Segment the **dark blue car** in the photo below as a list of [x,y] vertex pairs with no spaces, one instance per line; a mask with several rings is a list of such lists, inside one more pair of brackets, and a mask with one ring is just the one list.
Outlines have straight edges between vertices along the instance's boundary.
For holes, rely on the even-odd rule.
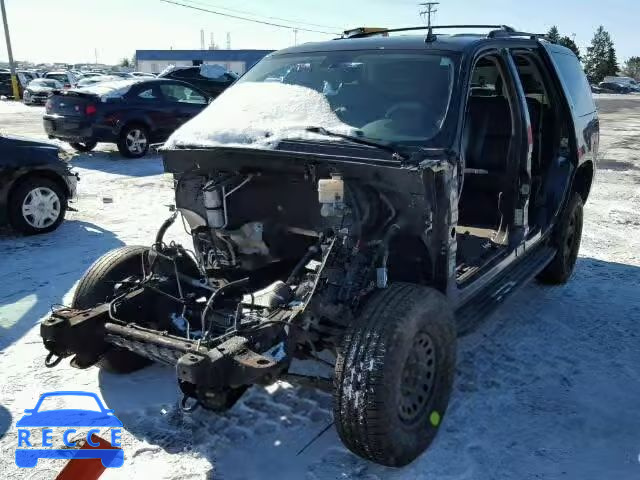
[[0,224],[8,223],[15,229],[28,235],[46,233],[55,230],[64,220],[69,201],[75,197],[78,178],[77,174],[71,171],[69,164],[60,157],[60,148],[55,145],[23,138],[9,137],[0,133]]
[[[24,416],[17,421],[16,426],[20,428],[34,427],[38,428],[65,427],[80,427],[119,428],[123,425],[110,408],[106,409],[96,394],[82,391],[63,391],[46,393],[42,395],[33,409],[26,409]],[[103,465],[108,468],[117,468],[123,465],[124,461],[123,449],[117,448],[106,449],[100,448],[89,448],[85,449],[69,448],[62,449],[46,448],[17,448],[15,454],[15,464],[22,468],[32,468],[36,466],[39,459],[100,459]],[[73,397],[81,396],[93,398],[99,407],[99,411],[79,409],[64,409],[40,411],[43,402],[46,398],[65,396]]]
[[77,88],[58,92],[48,99],[44,119],[44,127],[49,137],[69,142],[76,150],[84,152],[92,150],[98,142],[116,143],[122,156],[129,158],[138,158],[144,156],[153,142],[163,142],[179,127],[202,111],[209,104],[210,96],[196,87],[177,80],[161,79],[142,79],[141,78],[100,83],[84,88]]

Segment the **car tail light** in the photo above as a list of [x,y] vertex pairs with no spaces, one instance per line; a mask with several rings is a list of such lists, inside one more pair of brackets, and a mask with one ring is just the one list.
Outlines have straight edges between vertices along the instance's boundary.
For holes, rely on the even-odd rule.
[[90,116],[95,114],[97,111],[96,105],[90,104],[85,107],[85,111],[86,115]]

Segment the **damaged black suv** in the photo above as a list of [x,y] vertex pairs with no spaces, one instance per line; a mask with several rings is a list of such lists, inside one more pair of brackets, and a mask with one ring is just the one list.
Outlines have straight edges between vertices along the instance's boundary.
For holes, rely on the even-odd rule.
[[[384,465],[401,466],[412,461],[431,444],[445,415],[454,378],[457,336],[469,330],[531,278],[559,285],[571,277],[580,246],[584,205],[590,192],[598,149],[599,123],[589,85],[573,52],[505,26],[478,26],[489,34],[444,35],[447,27],[353,31],[334,41],[293,47],[267,56],[202,113],[175,133],[163,149],[165,170],[175,175],[176,212],[162,225],[151,247],[123,247],[100,258],[79,282],[71,308],[57,309],[40,327],[50,367],[73,355],[72,365],[83,369],[96,364],[115,372],[129,372],[156,361],[175,366],[185,408],[228,409],[254,384],[268,384],[281,379],[334,391],[334,424],[345,445],[358,455]],[[181,214],[192,238],[194,249],[165,240],[165,232]],[[327,376],[295,370],[295,359],[314,360],[332,369]]]

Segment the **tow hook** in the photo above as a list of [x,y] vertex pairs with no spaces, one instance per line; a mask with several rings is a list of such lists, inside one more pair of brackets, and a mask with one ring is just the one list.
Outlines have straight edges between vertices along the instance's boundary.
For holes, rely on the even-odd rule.
[[53,352],[50,352],[46,358],[45,361],[45,366],[48,368],[52,368],[58,365],[63,359],[63,358],[64,357],[55,355]]
[[[200,401],[190,396],[185,394],[182,399],[180,405],[181,408],[183,412],[187,413],[191,413],[195,411],[200,405]],[[193,403],[190,405],[188,405],[189,400],[193,400]]]

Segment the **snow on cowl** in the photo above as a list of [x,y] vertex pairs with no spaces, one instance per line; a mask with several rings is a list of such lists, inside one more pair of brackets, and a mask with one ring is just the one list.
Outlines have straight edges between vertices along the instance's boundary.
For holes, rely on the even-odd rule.
[[180,128],[166,141],[165,148],[233,146],[261,149],[274,149],[281,140],[288,139],[321,139],[330,141],[331,138],[306,132],[305,128],[314,126],[340,133],[354,135],[355,129],[340,121],[323,95],[314,90],[302,86],[276,83],[243,82],[228,89],[203,111]]

